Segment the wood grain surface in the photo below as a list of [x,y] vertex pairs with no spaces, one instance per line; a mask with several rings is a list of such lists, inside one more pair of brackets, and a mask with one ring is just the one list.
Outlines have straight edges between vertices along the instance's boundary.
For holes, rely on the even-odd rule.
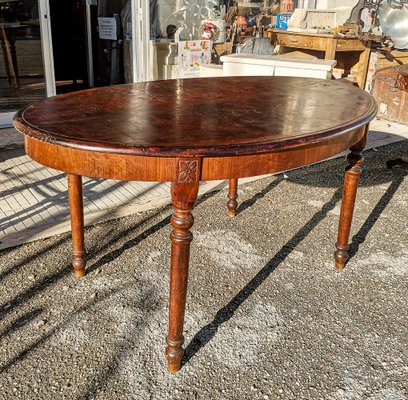
[[264,153],[279,148],[309,143],[349,131],[367,123],[375,115],[376,107],[371,95],[355,87],[334,81],[288,77],[222,77],[210,78],[161,81],[105,87],[53,97],[28,107],[16,116],[15,125],[18,130],[32,138],[77,149],[161,157],[176,156],[229,156]]

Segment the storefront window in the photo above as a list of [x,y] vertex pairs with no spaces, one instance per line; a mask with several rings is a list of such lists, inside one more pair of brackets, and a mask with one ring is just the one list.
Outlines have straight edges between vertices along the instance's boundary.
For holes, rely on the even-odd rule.
[[32,103],[45,97],[46,95],[43,60],[42,56],[38,7],[38,0],[22,0],[20,1],[0,1],[0,38],[2,50],[0,57],[0,114],[17,110],[28,104]]

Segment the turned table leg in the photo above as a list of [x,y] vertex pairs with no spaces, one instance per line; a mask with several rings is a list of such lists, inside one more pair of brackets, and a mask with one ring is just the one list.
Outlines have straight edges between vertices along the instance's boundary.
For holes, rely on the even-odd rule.
[[184,341],[183,334],[183,329],[187,287],[190,246],[193,236],[190,230],[194,222],[193,217],[191,212],[197,197],[199,182],[192,183],[172,183],[172,202],[174,210],[171,220],[173,231],[171,235],[172,248],[171,257],[170,286],[169,315],[169,322],[166,353],[169,372],[177,372],[180,368],[181,361],[184,351],[182,347]]
[[362,152],[365,146],[366,140],[366,133],[362,140],[358,143],[350,148],[351,153],[347,156],[348,164],[346,168],[340,216],[337,241],[336,246],[336,250],[334,254],[336,268],[343,269],[348,258],[349,243],[348,243],[354,208],[359,177],[362,171],[361,166],[363,161]]
[[233,217],[236,215],[236,211],[238,204],[237,200],[238,196],[237,192],[238,186],[238,179],[234,178],[230,179],[229,180],[229,186],[228,197],[227,208],[227,212],[229,216]]
[[72,249],[73,259],[72,264],[75,271],[75,275],[82,278],[85,274],[85,266],[86,262],[85,258],[84,237],[84,224],[83,207],[82,184],[82,177],[77,175],[68,174],[68,192],[70,211],[70,217],[72,233]]

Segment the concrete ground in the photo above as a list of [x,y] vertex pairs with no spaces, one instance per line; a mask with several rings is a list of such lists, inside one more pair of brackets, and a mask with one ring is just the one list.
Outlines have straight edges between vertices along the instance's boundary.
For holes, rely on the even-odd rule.
[[183,369],[176,376],[166,373],[164,354],[167,320],[170,213],[168,206],[87,227],[88,270],[84,279],[75,279],[70,266],[70,238],[68,233],[3,250],[0,255],[0,361],[0,399],[261,399],[406,400],[408,396],[408,311],[406,306],[408,285],[407,168],[397,166],[390,170],[385,164],[388,159],[408,157],[407,140],[367,151],[352,229],[351,259],[344,271],[334,270],[332,256],[338,222],[344,159],[336,159],[302,169],[240,185],[239,212],[233,220],[225,215],[226,189],[216,190],[202,196],[196,207],[185,326],[186,352]]

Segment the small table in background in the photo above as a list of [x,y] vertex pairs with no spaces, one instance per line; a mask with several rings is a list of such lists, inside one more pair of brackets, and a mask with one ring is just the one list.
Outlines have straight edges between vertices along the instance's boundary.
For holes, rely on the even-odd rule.
[[15,46],[16,32],[22,28],[26,28],[26,25],[17,24],[13,23],[0,23],[0,40],[7,77],[10,85],[15,88],[17,96],[21,95],[20,94],[20,85],[18,68],[16,50]]
[[369,122],[376,114],[376,105],[371,95],[351,85],[333,81],[288,77],[241,77],[232,77],[172,80],[104,87],[53,97],[28,107],[17,115],[14,123],[16,128],[25,135],[25,148],[28,155],[38,163],[68,173],[68,193],[71,217],[73,252],[73,266],[79,278],[85,274],[84,230],[81,175],[108,179],[171,182],[171,193],[174,212],[171,218],[173,230],[171,237],[172,247],[170,280],[169,325],[166,350],[169,372],[179,371],[183,352],[183,327],[186,299],[190,246],[193,237],[190,230],[194,222],[192,212],[198,192],[200,181],[226,179],[230,182],[227,206],[230,215],[235,215],[238,178],[273,173],[308,165],[330,157],[350,148],[346,172],[335,258],[336,267],[342,268],[346,262],[349,236],[357,186]]
[[340,53],[344,54],[354,52],[360,52],[358,63],[356,82],[360,88],[364,89],[366,80],[371,48],[371,43],[368,41],[363,41],[356,37],[344,37],[340,38],[332,34],[318,34],[303,32],[294,32],[283,30],[274,29],[266,31],[267,37],[271,38],[272,44],[286,47],[299,49],[323,51],[325,54],[324,58],[327,60],[338,60]]

